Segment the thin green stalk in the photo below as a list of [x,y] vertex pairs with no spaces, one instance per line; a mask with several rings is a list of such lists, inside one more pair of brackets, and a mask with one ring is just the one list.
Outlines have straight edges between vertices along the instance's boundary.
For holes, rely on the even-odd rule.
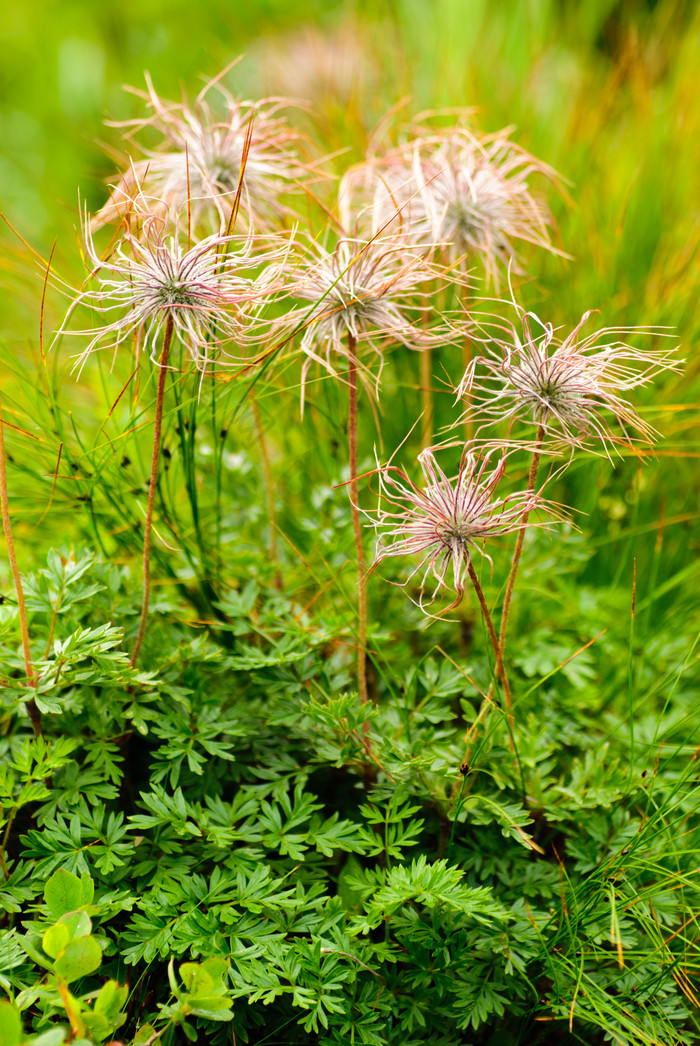
[[275,585],[279,590],[282,586],[282,578],[279,566],[279,555],[278,551],[276,517],[274,480],[272,474],[266,438],[253,385],[249,392],[257,442],[259,447],[262,461],[268,513],[270,559],[275,569]]
[[[202,591],[212,612],[217,613],[214,604],[218,598],[218,592],[209,579],[209,556],[201,526],[196,475],[197,398],[193,397],[190,402],[189,420],[184,418],[182,408],[185,401],[180,398],[177,379],[173,377],[172,388],[176,404],[177,427],[180,446],[185,487],[190,507],[196,544],[199,554],[199,566],[188,551],[186,554],[199,580]],[[214,577],[216,581],[218,568],[214,567]],[[217,517],[220,521],[220,511]]]
[[138,633],[130,661],[131,667],[135,666],[145,633],[149,607],[151,586],[150,563],[153,509],[157,483],[160,452],[164,394],[168,360],[173,331],[173,313],[169,313],[166,322],[159,365],[152,457],[146,516],[144,527],[143,568],[144,576],[141,615]]
[[[2,417],[2,403],[0,398],[0,500],[5,538],[12,577],[16,591],[20,629],[28,685],[36,689],[37,681],[32,661],[23,589],[17,563],[10,518],[6,471],[6,464],[4,440],[4,425]],[[35,737],[42,735],[41,714],[33,697],[28,699],[25,703]]]
[[635,618],[636,588],[636,557],[633,561],[633,575],[632,596],[629,633],[628,668],[628,690],[630,729],[630,782],[633,778],[635,762],[634,706],[633,696],[634,692],[634,640]]
[[[357,666],[358,687],[361,703],[366,704],[368,700],[366,672],[367,612],[366,593],[366,565],[358,500],[357,459],[357,361],[355,351],[356,346],[354,337],[348,333],[349,367],[348,379],[349,385],[349,421],[348,426],[350,481],[349,490],[356,554],[358,583],[358,633]],[[369,738],[365,736],[365,747],[369,751]]]

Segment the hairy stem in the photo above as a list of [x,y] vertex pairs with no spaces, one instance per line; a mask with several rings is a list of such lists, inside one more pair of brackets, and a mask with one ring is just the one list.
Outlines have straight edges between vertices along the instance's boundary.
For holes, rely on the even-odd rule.
[[271,561],[275,568],[275,586],[280,590],[282,586],[282,579],[279,567],[275,501],[275,491],[266,438],[256,397],[254,387],[250,387],[250,399],[257,441],[261,454],[268,512],[269,538],[269,549]]
[[423,420],[423,428],[421,442],[422,448],[427,448],[432,445],[434,429],[434,407],[432,385],[432,352],[430,347],[426,347],[420,353],[420,373],[421,401]]
[[[11,572],[16,592],[21,636],[28,685],[35,688],[37,684],[37,680],[32,662],[24,596],[21,580],[17,564],[14,542],[12,535],[7,484],[4,439],[4,426],[2,418],[2,404],[0,399],[0,501],[4,532]],[[25,703],[35,737],[42,735],[41,714],[33,697],[28,699]]]
[[[521,528],[518,533],[505,593],[503,604],[499,634],[499,644],[503,657],[505,652],[510,605],[517,575],[524,539],[526,527],[530,514],[528,510],[522,515]],[[528,478],[527,494],[530,495],[534,492],[544,436],[544,426],[540,424],[537,431],[534,450]]]
[[502,651],[481,585],[470,558],[468,565],[469,576],[476,593],[494,652],[496,664],[495,673],[496,680],[500,678],[503,688],[505,706],[510,716],[511,700],[510,688],[503,662]]
[[[355,353],[355,338],[349,333],[348,338],[349,360],[349,420],[348,427],[350,480],[349,491],[356,553],[358,584],[358,633],[357,666],[358,687],[361,703],[366,704],[368,699],[366,668],[367,605],[366,600],[366,565],[358,500],[357,461],[357,361]],[[369,738],[365,736],[365,747],[369,752]]]
[[[465,392],[464,397],[465,416],[464,419],[464,436],[466,442],[470,442],[473,437],[473,421],[471,416],[472,402],[471,392]],[[471,340],[467,334],[465,334],[462,350],[462,372],[464,377],[472,364],[473,356],[473,349]],[[462,302],[465,313],[468,317],[467,311],[469,299],[466,290]]]
[[163,339],[163,344],[160,356],[151,468],[146,516],[144,527],[143,573],[144,574],[142,608],[139,629],[130,660],[131,667],[135,666],[145,634],[149,608],[151,583],[150,564],[153,510],[157,483],[160,452],[164,393],[167,374],[167,366],[173,330],[173,316],[169,313],[166,322]]

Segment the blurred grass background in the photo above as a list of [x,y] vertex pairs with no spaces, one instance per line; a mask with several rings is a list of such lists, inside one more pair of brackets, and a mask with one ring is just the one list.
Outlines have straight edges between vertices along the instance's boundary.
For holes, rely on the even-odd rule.
[[[515,140],[560,171],[569,182],[573,205],[553,198],[563,247],[576,259],[570,262],[533,255],[534,281],[521,292],[526,304],[557,324],[574,325],[584,310],[601,307],[598,326],[667,324],[674,327],[687,362],[685,373],[641,394],[649,418],[664,434],[656,464],[643,472],[643,508],[639,510],[640,482],[635,462],[600,469],[596,487],[587,478],[576,495],[602,550],[596,560],[601,578],[618,572],[624,538],[641,530],[646,543],[639,553],[648,565],[663,534],[666,577],[695,561],[698,542],[696,523],[698,366],[696,360],[700,214],[700,106],[696,82],[700,59],[700,8],[690,0],[392,0],[382,3],[316,0],[249,0],[245,3],[144,0],[101,4],[34,0],[7,9],[0,24],[0,134],[0,207],[44,257],[57,239],[57,262],[79,274],[76,240],[78,193],[93,211],[104,201],[120,141],[120,132],[103,124],[141,113],[141,102],[122,90],[123,83],[143,87],[145,69],[165,98],[190,94],[239,54],[246,55],[228,82],[244,97],[276,93],[310,99],[317,114],[306,123],[327,153],[339,150],[338,171],[362,156],[368,137],[388,108],[407,96],[406,115],[431,106],[474,106],[484,131],[516,124]],[[36,360],[40,286],[31,257],[5,227],[0,258],[5,290],[0,308],[3,351],[20,381],[11,380],[5,365],[5,385],[15,419],[28,426],[35,414],[21,380]],[[15,511],[35,522],[44,510],[55,455],[46,458],[45,496],[33,493],[25,476]],[[65,394],[77,410],[88,391],[75,386]],[[60,304],[47,312],[47,331],[60,320]]]

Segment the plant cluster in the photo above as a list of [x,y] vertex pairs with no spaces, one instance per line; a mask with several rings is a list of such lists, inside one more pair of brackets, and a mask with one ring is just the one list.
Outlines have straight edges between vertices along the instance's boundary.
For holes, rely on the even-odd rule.
[[[72,536],[23,578],[16,567],[14,513],[0,418],[0,488],[13,585],[0,610],[2,755],[0,782],[0,1033],[9,1046],[178,1043],[463,1044],[587,1042],[686,1044],[698,1041],[695,997],[698,833],[688,629],[673,642],[638,651],[636,592],[584,583],[593,555],[570,478],[628,460],[640,467],[657,433],[628,394],[680,365],[653,327],[586,329],[589,312],[564,336],[518,302],[530,248],[563,254],[542,189],[561,179],[504,133],[480,135],[467,113],[423,113],[342,176],[286,119],[283,100],[240,101],[223,86],[224,73],[191,102],[168,103],[147,79],[146,115],[122,125],[128,155],[108,201],[96,215],[81,214],[86,280],[79,287],[43,262],[44,292],[70,298],[48,353],[41,342],[36,415],[56,456],[47,511],[78,505]],[[58,363],[66,341],[79,379],[101,387],[109,408],[93,431],[68,408]],[[487,288],[509,284],[510,301],[475,294],[479,272]],[[393,464],[398,454],[417,459],[415,469]]]

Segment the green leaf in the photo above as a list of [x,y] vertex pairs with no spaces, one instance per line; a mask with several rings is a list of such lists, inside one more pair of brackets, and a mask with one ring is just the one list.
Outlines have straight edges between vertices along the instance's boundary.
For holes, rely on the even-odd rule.
[[133,1042],[133,1046],[140,1046],[144,1043],[154,1034],[155,1030],[151,1024],[145,1024],[140,1027],[136,1033]]
[[362,892],[353,887],[352,882],[353,877],[356,877],[358,872],[362,872],[362,866],[356,857],[352,853],[341,869],[338,878],[338,895],[341,899],[345,908],[350,910],[359,908],[362,900]]
[[72,873],[59,868],[47,881],[44,892],[44,897],[51,914],[57,918],[80,907],[83,902],[83,886],[80,879]]
[[20,1013],[14,1005],[8,1002],[0,1001],[0,1042],[5,1046],[18,1046],[23,1037],[22,1024]]
[[227,1021],[233,1019],[233,1015],[229,1012],[233,1004],[231,999],[213,995],[200,997],[196,1000],[196,1004],[191,1004],[191,1011],[192,1015],[220,1021]]
[[187,1038],[192,1042],[196,1042],[198,1037],[196,1030],[189,1025],[183,1021],[181,1025],[180,1025]]
[[70,940],[71,936],[69,928],[66,924],[59,922],[47,929],[42,938],[42,946],[47,955],[56,960],[62,954]]
[[91,876],[85,871],[83,871],[80,878],[82,893],[81,907],[85,907],[93,903],[94,896],[94,882]]
[[69,941],[62,955],[55,963],[55,970],[60,979],[70,982],[94,972],[101,964],[102,952],[96,940],[92,937],[84,937]]
[[209,958],[200,964],[201,969],[205,970],[212,978],[217,989],[220,987],[224,989],[224,984],[223,979],[229,967],[229,963],[226,960],[217,958]]
[[120,986],[115,980],[109,980],[102,987],[95,1002],[94,1011],[103,1015],[109,1021],[111,1025],[115,1026],[121,1010],[127,998],[128,992],[127,986]]
[[38,965],[48,970],[52,970],[52,965],[47,959],[45,954],[39,950],[40,938],[38,935],[26,935],[24,936],[18,936],[18,942],[31,959]]
[[206,995],[211,994],[215,986],[214,980],[210,974],[198,964],[192,963],[185,963],[180,968],[180,976],[190,996]]
[[[61,1027],[55,1027],[31,1039],[31,1046],[61,1046],[65,1039],[68,1033],[68,1029]],[[78,1042],[74,1039],[73,1046],[78,1046]]]
[[73,911],[65,914],[59,920],[59,925],[64,925],[68,927],[70,938],[78,938],[87,936],[91,933],[92,927],[92,921],[85,911]]

